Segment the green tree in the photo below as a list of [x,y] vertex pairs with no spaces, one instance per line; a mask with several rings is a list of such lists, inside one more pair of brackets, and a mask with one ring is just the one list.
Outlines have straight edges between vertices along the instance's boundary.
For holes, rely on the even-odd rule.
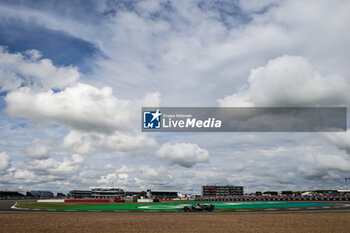
[[141,191],[139,195],[141,196],[139,197],[147,197],[147,193],[145,191]]

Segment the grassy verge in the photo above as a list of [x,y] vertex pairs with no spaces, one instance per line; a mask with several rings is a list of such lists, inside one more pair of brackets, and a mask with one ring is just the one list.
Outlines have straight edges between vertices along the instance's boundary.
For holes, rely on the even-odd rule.
[[38,209],[53,209],[57,207],[72,207],[91,206],[96,206],[97,204],[101,206],[104,205],[114,205],[114,203],[78,203],[80,202],[74,203],[76,202],[67,203],[61,202],[63,203],[42,203],[36,201],[36,200],[34,201],[18,201],[17,203],[17,207],[19,208]]
[[[71,207],[83,207],[104,206],[129,205],[134,205],[136,204],[134,203],[125,202],[105,203],[99,203],[79,202],[65,202],[59,203],[61,202],[53,203],[46,203],[38,202],[35,200],[22,200],[17,202],[17,206],[18,208],[39,209],[51,209],[66,207],[70,208]],[[166,201],[168,202],[150,203],[139,203],[135,205],[149,205],[149,204],[156,205],[170,204],[174,203],[179,204],[184,204],[189,203],[187,204],[195,203],[192,201]]]
[[[16,205],[20,208],[37,209],[65,209],[88,210],[135,210],[133,211],[142,210],[178,210],[182,208],[186,204],[199,203],[197,202],[177,202],[155,203],[83,203],[79,202],[59,203],[39,203],[35,201],[21,201]],[[276,208],[280,209],[287,208],[303,208],[325,206],[331,205],[333,204],[324,203],[310,202],[306,203],[300,202],[289,202],[277,203],[270,202],[266,203],[252,202],[241,202],[230,204],[234,202],[200,202],[203,203],[211,203],[215,205],[215,209],[224,211],[227,210],[250,209],[257,209]]]

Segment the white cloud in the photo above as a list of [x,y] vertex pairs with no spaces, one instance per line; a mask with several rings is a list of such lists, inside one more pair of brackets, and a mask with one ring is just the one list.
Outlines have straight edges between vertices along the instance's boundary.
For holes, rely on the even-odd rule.
[[1,172],[9,168],[11,164],[11,159],[9,155],[5,152],[1,152],[0,155],[0,172]]
[[89,133],[72,130],[64,139],[62,144],[62,148],[67,149],[75,153],[86,154],[91,154],[96,152],[105,150],[110,151],[122,151],[126,152],[147,150],[148,149],[157,147],[158,144],[154,138],[149,137],[145,134],[138,133],[116,132],[112,134],[94,133],[89,132]]
[[28,157],[35,159],[47,159],[49,156],[49,152],[48,148],[47,143],[37,138],[32,141],[32,145],[26,149],[26,153]]
[[131,173],[136,171],[137,170],[131,167],[125,166],[127,165],[123,165],[121,166],[115,170],[119,173]]
[[16,166],[10,166],[10,164],[7,165],[7,169],[0,177],[0,182],[5,183],[14,187],[17,185],[22,185],[29,188],[33,188],[33,185],[45,187],[48,185],[54,185],[56,188],[58,184],[62,188],[74,181],[74,177],[79,174],[84,163],[84,158],[79,155],[75,154],[68,158],[64,158],[63,161],[58,161],[52,158],[39,160],[31,160],[27,162],[21,164],[17,163]]
[[302,57],[285,55],[269,61],[266,66],[257,68],[252,70],[248,79],[248,83],[234,94],[218,100],[219,105],[223,107],[235,106],[261,106],[265,107],[274,106],[296,106],[343,106],[349,104],[350,94],[350,84],[346,78],[337,74],[327,75],[322,75],[314,69],[307,59]]
[[244,163],[240,162],[234,162],[232,166],[231,165],[231,170],[233,170],[235,172],[241,172],[255,164],[253,160],[249,160]]
[[100,179],[96,182],[102,185],[109,186],[116,186],[124,188],[130,183],[133,182],[127,178],[129,178],[128,174],[124,173],[118,174],[114,173],[110,173],[105,176],[100,176]]
[[[15,172],[13,176],[13,178],[23,181],[30,182],[34,182],[38,180],[47,181],[49,180],[47,179],[41,179],[32,171],[24,170],[18,169],[20,170],[15,170]],[[47,176],[46,178],[48,178]]]
[[[147,95],[144,99],[137,101],[120,100],[114,97],[112,93],[112,89],[107,87],[100,89],[86,84],[80,83],[74,86],[69,87],[62,91],[56,93],[51,90],[38,93],[27,87],[21,88],[8,94],[5,99],[8,105],[6,111],[10,116],[25,117],[41,120],[50,120],[64,126],[86,131],[93,131],[109,133],[119,129],[123,129],[132,128],[129,123],[134,123],[140,114],[136,114],[139,112],[139,104],[149,101],[156,101],[153,103],[147,103],[151,106],[159,104],[158,94],[153,94]],[[138,111],[131,111],[137,109]]]
[[344,150],[349,154],[350,154],[350,133],[348,130],[347,132],[329,133],[323,133],[324,136],[331,142],[339,148],[339,149]]
[[156,166],[158,167],[146,165],[142,165],[139,167],[140,173],[140,177],[138,177],[138,180],[142,181],[150,185],[154,185],[159,188],[161,186],[169,186],[177,184],[175,183],[176,181],[172,179],[172,175],[169,173],[168,169],[162,166]]
[[[140,106],[160,106],[160,94],[156,92],[146,94],[143,98],[128,100],[119,99],[113,96],[112,88],[108,87],[98,88],[88,84],[80,83],[75,83],[80,75],[75,67],[55,67],[49,59],[40,59],[41,55],[38,51],[33,50],[22,53],[10,53],[0,46],[0,80],[1,90],[5,91],[9,91],[5,98],[7,105],[6,111],[10,116],[30,118],[37,121],[50,121],[71,128],[87,131],[110,133],[116,130],[127,130],[138,128],[133,125],[138,125]],[[57,88],[62,89],[59,91],[53,91],[52,88]],[[20,84],[25,87],[19,88]]]
[[51,90],[44,92],[36,92],[26,86],[10,93],[6,96],[7,107],[6,112],[11,116],[31,118],[35,120],[41,120],[52,121],[67,127],[71,127],[77,129],[85,131],[90,131],[108,133],[118,130],[134,129],[140,115],[139,113],[141,105],[154,106],[159,106],[159,93],[148,94],[142,99],[133,101],[125,100],[120,100],[114,97],[111,88],[107,87],[100,89],[87,84],[80,83],[75,86],[69,87],[62,91],[56,93]]
[[160,3],[164,3],[166,1],[162,0],[150,0],[148,1],[140,1],[137,5],[138,9],[142,12],[156,12],[160,10]]
[[143,176],[144,177],[148,179],[152,179],[160,177],[165,174],[167,174],[167,173],[166,169],[162,166],[159,166],[158,168],[147,166],[149,165],[144,165],[140,167],[141,172]]
[[278,5],[276,4],[281,3],[281,1],[271,0],[245,0],[243,1],[239,1],[238,3],[242,10],[249,13],[250,12],[257,12],[263,10],[263,8],[273,5]]
[[0,69],[0,92],[9,91],[19,88],[22,83],[22,81],[17,77],[15,73],[2,69]]
[[341,177],[339,172],[346,172],[346,173],[350,172],[350,161],[347,156],[334,154],[308,154],[304,156],[306,157],[300,159],[301,164],[299,168],[299,173],[307,179],[314,180],[333,180],[340,181]]
[[110,170],[114,168],[112,164],[111,163],[107,163],[109,164],[106,164],[104,168],[107,170]]
[[[270,61],[266,66],[257,68],[252,70],[248,79],[248,83],[234,94],[218,100],[220,106],[226,107],[231,106],[297,106],[349,106],[350,92],[350,83],[346,77],[337,74],[323,75],[319,72],[315,70],[307,59],[303,57],[285,55]],[[336,181],[340,179],[342,172],[348,172],[350,164],[349,160],[341,154],[323,154],[315,152],[313,154],[309,154],[303,159],[301,159],[302,163],[296,167],[299,175],[309,180],[319,180]],[[349,148],[350,142],[348,133],[323,133],[327,138],[339,148],[349,152]],[[278,147],[273,150],[261,151],[268,157],[273,157],[277,159],[289,154],[290,148],[286,150],[282,147]],[[294,182],[294,176],[278,175],[277,183],[286,184]],[[307,153],[306,147],[303,153]]]
[[73,154],[71,158],[71,159],[66,158],[61,162],[55,160],[51,158],[43,160],[34,160],[30,161],[26,164],[26,168],[30,171],[34,172],[35,174],[42,175],[48,174],[51,175],[61,175],[68,176],[72,173],[78,171],[81,167],[82,163],[84,162],[84,158],[80,155],[76,154]]
[[64,88],[74,83],[78,80],[80,75],[76,67],[55,67],[50,59],[41,59],[41,54],[35,50],[29,50],[22,54],[20,53],[9,53],[5,48],[0,46],[0,84],[3,86],[2,89],[7,90],[13,90],[17,88],[22,84],[31,85],[36,88],[42,87],[45,91],[51,88]]
[[193,166],[198,163],[207,163],[209,160],[209,153],[206,149],[201,149],[197,144],[185,143],[177,143],[173,144],[169,143],[165,143],[158,149],[155,155],[157,158],[162,159],[167,161],[171,164],[177,164],[181,166],[186,167],[188,168]]
[[97,183],[102,184],[107,184],[111,186],[111,185],[114,181],[115,184],[118,180],[117,178],[117,174],[113,173],[110,173],[105,176],[101,176],[99,180],[98,179]]
[[125,180],[128,179],[128,174],[124,173],[120,173],[122,174],[118,174],[118,178],[121,180]]
[[[74,153],[89,154],[102,150],[125,151],[146,150],[157,146],[156,140],[140,132],[140,106],[160,106],[160,100],[159,92],[147,93],[143,98],[128,100],[117,99],[113,94],[112,88],[108,87],[99,88],[83,83],[75,83],[70,77],[79,77],[79,72],[75,76],[76,69],[71,67],[62,67],[58,68],[52,65],[51,61],[38,58],[42,57],[37,50],[28,51],[24,54],[18,53],[11,53],[1,50],[0,65],[15,72],[22,76],[27,76],[34,80],[35,85],[27,85],[10,91],[5,98],[7,105],[5,112],[10,116],[29,118],[38,125],[57,124],[71,130],[69,134],[63,139],[62,148],[68,149]],[[48,147],[39,141],[33,141],[32,146],[25,151],[29,157],[39,159],[48,158]],[[66,82],[68,86],[59,84],[47,85],[50,78]],[[59,91],[52,90],[53,87],[62,87],[63,89]],[[10,84],[6,84],[4,88],[9,89]],[[41,84],[46,88],[38,88]]]

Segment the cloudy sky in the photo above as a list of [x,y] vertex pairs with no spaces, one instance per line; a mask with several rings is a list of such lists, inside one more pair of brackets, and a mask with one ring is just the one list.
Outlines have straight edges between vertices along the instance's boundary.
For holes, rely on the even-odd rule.
[[114,185],[131,191],[149,188],[169,188],[198,193],[202,184],[243,185],[246,192],[274,190],[345,189],[344,177],[350,177],[350,133],[141,133],[139,117],[141,106],[183,107],[290,106],[350,106],[350,32],[350,1],[340,0],[292,0],[288,1],[262,0],[168,1],[164,0],[46,1],[0,1],[0,188],[16,188],[61,191],[67,192],[72,189],[85,189],[91,186]]

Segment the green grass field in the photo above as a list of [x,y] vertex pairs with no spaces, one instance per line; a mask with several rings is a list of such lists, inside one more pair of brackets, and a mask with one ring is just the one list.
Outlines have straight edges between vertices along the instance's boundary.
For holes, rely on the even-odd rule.
[[[193,204],[197,204],[198,202],[178,202],[156,203],[83,203],[79,202],[75,203],[41,203],[30,201],[22,201],[24,202],[19,202],[17,206],[20,208],[39,209],[58,209],[81,210],[130,210],[134,211],[151,210],[159,210],[170,211],[179,210],[186,206]],[[255,209],[278,208],[305,208],[310,207],[331,206],[335,204],[324,203],[320,202],[199,202],[203,204],[215,204],[215,210],[226,210],[249,209]]]

